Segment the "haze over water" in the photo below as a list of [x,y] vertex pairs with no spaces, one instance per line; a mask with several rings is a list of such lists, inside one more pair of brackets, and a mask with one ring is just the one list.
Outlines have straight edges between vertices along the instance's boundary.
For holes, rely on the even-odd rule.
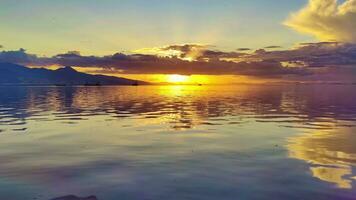
[[81,196],[96,195],[99,200],[139,199],[289,199],[313,200],[318,199],[356,199],[356,134],[356,85],[299,84],[295,85],[247,85],[225,86],[149,86],[85,87],[0,87],[0,104],[0,199],[22,200],[27,199],[47,199],[70,194]]

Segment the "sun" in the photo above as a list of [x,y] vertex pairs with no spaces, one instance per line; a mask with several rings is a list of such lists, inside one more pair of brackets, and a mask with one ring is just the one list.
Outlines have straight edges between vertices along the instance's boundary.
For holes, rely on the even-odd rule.
[[170,83],[187,83],[189,80],[189,76],[175,74],[173,75],[168,75],[167,77],[167,81]]

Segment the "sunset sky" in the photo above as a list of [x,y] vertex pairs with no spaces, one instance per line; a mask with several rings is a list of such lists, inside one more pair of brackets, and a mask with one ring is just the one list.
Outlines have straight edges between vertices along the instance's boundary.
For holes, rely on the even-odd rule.
[[260,79],[274,79],[283,76],[290,80],[329,80],[331,76],[341,80],[354,79],[350,75],[355,75],[356,50],[356,0],[341,1],[331,0],[295,0],[291,1],[281,0],[226,0],[222,1],[210,0],[182,0],[178,1],[144,0],[80,0],[66,1],[36,0],[31,1],[21,0],[1,0],[0,5],[0,48],[0,61],[11,62],[32,66],[48,67],[70,65],[87,72],[109,74],[140,78],[151,81],[187,81],[187,77],[171,76],[166,77],[156,74],[176,74],[201,76],[195,82],[201,81],[208,76],[225,75],[227,79],[247,80]]
[[251,0],[247,1],[235,0],[218,1],[214,0],[198,0],[194,1],[188,0],[175,1],[147,0],[99,0],[50,1],[5,0],[0,2],[0,22],[2,26],[0,37],[4,46],[8,49],[24,48],[33,53],[47,55],[53,55],[71,50],[76,50],[86,54],[103,55],[115,53],[119,51],[129,51],[142,48],[177,44],[194,43],[216,45],[222,48],[233,50],[240,47],[259,48],[272,45],[277,45],[289,46],[301,41],[310,41],[310,38],[302,36],[284,27],[282,23],[289,13],[303,6],[307,2],[303,0],[290,1],[278,0]]

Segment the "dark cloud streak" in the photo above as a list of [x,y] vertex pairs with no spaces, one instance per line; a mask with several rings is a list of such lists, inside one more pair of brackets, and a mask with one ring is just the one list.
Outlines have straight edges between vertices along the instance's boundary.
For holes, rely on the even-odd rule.
[[240,51],[249,51],[253,49],[248,48],[239,48],[235,50]]
[[272,45],[272,46],[263,47],[266,49],[275,49],[282,48],[282,46],[276,46]]

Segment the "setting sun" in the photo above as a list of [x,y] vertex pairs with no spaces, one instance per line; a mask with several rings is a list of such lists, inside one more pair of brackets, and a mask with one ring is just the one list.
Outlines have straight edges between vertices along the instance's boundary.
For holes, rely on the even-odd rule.
[[167,82],[172,83],[187,83],[189,80],[189,76],[182,75],[178,75],[177,74],[173,75],[168,75],[167,78]]

